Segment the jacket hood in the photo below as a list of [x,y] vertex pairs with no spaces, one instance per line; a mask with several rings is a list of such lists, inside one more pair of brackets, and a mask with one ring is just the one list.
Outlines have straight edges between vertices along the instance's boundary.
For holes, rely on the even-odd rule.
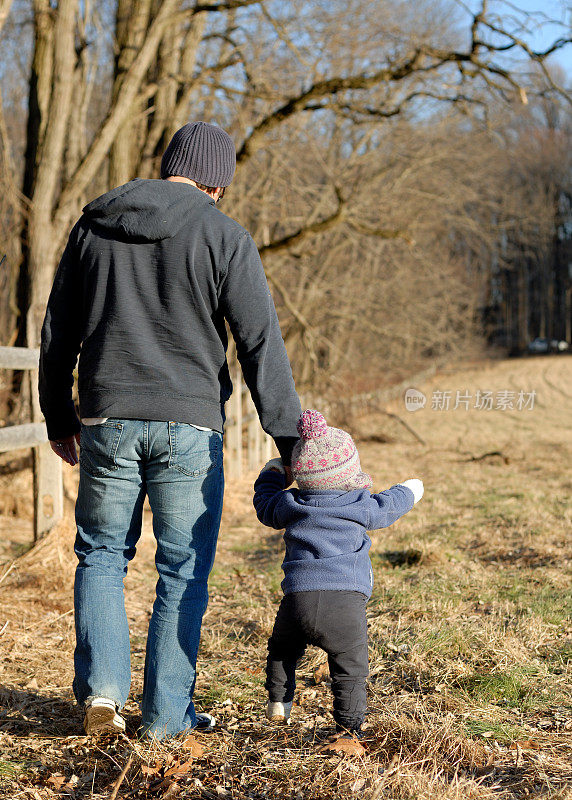
[[91,202],[83,208],[84,215],[101,229],[114,236],[131,241],[156,241],[174,237],[198,210],[209,204],[214,205],[214,200],[205,193],[193,186],[180,182],[150,179],[135,179],[104,194]]

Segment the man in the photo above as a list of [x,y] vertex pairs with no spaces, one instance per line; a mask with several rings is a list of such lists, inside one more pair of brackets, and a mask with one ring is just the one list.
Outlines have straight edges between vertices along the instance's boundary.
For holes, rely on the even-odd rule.
[[[207,715],[196,715],[192,699],[201,623],[208,599],[207,580],[214,558],[223,497],[222,438],[225,403],[232,390],[226,358],[226,320],[235,339],[237,354],[264,429],[273,437],[285,464],[289,464],[301,409],[273,303],[255,244],[249,234],[215,206],[234,176],[236,159],[233,141],[220,127],[197,121],[176,131],[162,159],[160,180],[136,179],[91,201],[72,230],[55,277],[42,330],[39,383],[40,401],[52,447],[68,464],[78,463],[75,445],[81,431],[80,478],[76,510],[77,532],[75,550],[78,560],[74,592],[76,635],[74,694],[86,711],[84,724],[88,733],[126,728],[120,713],[130,689],[129,631],[124,605],[123,580],[140,536],[144,497],[148,495],[157,545],[156,564],[159,575],[147,643],[142,706],[143,735],[162,738],[211,723]],[[81,424],[72,401],[73,371],[80,349],[78,383]]]

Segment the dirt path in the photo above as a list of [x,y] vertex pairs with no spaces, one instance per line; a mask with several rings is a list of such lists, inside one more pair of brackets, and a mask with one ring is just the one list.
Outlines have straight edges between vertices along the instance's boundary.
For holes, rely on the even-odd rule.
[[[186,766],[175,746],[151,751],[131,740],[95,745],[81,735],[81,717],[71,697],[73,542],[73,506],[78,473],[65,467],[68,517],[42,544],[14,562],[13,557],[30,535],[30,472],[0,478],[0,523],[4,562],[0,570],[0,797],[108,798],[124,763],[134,755],[119,797],[281,797],[302,800],[357,796],[413,798],[572,798],[572,598],[570,594],[572,510],[572,358],[567,356],[498,361],[442,372],[420,387],[427,399],[425,409],[409,413],[400,399],[390,407],[424,440],[422,445],[399,421],[380,413],[352,421],[363,464],[379,489],[412,476],[423,477],[427,494],[416,509],[390,529],[372,535],[376,588],[369,606],[371,657],[370,710],[367,727],[368,756],[358,762],[321,757],[315,745],[332,731],[328,684],[313,685],[312,669],[323,660],[319,651],[310,651],[301,666],[294,725],[283,729],[262,722],[265,644],[280,595],[282,537],[258,525],[251,507],[252,475],[228,487],[216,565],[211,580],[211,601],[205,620],[197,695],[198,706],[218,714],[221,732],[206,741],[206,756]],[[146,512],[140,548],[125,585],[133,646],[133,698],[127,709],[129,734],[137,728],[146,628],[155,585],[150,512]],[[474,408],[478,392],[492,392],[493,409]],[[168,763],[179,765],[174,778],[156,781]],[[517,409],[519,391],[527,397],[533,408]],[[449,409],[431,407],[445,402],[450,391]],[[513,409],[496,408],[512,399]]]

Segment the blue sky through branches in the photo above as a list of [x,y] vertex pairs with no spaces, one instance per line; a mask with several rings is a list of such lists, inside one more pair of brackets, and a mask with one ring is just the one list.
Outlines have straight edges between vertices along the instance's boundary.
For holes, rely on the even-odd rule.
[[[489,15],[494,14],[503,22],[505,27],[514,31],[519,24],[526,24],[527,31],[522,33],[522,37],[531,47],[537,51],[545,50],[555,41],[560,38],[570,38],[572,34],[572,3],[568,0],[489,0],[487,11]],[[568,85],[572,84],[572,44],[568,44],[551,57],[551,63],[556,63],[566,72]],[[465,4],[460,0],[460,4],[473,11],[477,10],[482,4],[475,0],[471,0]]]

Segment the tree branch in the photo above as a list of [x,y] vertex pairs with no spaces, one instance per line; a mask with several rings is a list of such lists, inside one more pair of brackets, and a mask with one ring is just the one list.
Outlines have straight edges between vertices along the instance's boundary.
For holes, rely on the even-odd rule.
[[326,218],[310,224],[303,226],[296,231],[281,238],[260,246],[258,249],[261,256],[266,253],[271,252],[275,253],[287,249],[307,236],[311,234],[322,232],[336,225],[343,217],[345,212],[344,207],[344,202],[340,190],[337,188],[335,189],[338,202],[338,206],[336,210]]
[[[493,76],[499,78],[519,94],[524,103],[523,89],[508,70],[497,64],[484,61],[478,57],[478,50],[484,47],[489,52],[502,52],[508,46],[487,44],[478,38],[478,27],[483,24],[496,33],[505,35],[512,40],[510,47],[519,46],[534,60],[542,65],[547,56],[572,41],[568,38],[561,38],[543,52],[533,51],[524,41],[486,21],[486,0],[483,0],[481,10],[474,16],[471,31],[472,40],[469,52],[449,51],[429,46],[420,46],[400,64],[387,66],[369,75],[364,73],[343,77],[339,76],[315,82],[307,89],[285,100],[282,105],[268,113],[256,123],[237,153],[237,163],[247,160],[260,146],[262,138],[286,119],[301,111],[311,111],[322,110],[326,105],[319,100],[341,92],[366,90],[382,83],[398,82],[414,73],[434,72],[447,64],[456,63],[460,65],[470,63],[475,68],[473,77],[480,74],[489,87],[504,95],[504,87],[496,82]],[[381,109],[377,110],[376,116],[395,116],[400,111],[400,106],[385,111]],[[435,99],[452,100],[447,95]],[[563,91],[552,82],[552,87],[556,90]],[[406,100],[416,96],[412,94]]]
[[348,103],[340,105],[332,101],[314,106],[308,105],[306,110],[314,110],[330,108],[338,114],[353,121],[358,121],[358,117],[380,118],[384,119],[393,117],[401,113],[411,101],[420,98],[428,98],[443,102],[454,104],[480,105],[484,106],[483,100],[464,94],[442,95],[435,92],[419,90],[411,93],[402,99],[398,105],[389,109],[385,109],[373,106]]
[[32,200],[40,205],[49,216],[54,203],[54,197],[64,150],[73,89],[73,73],[75,66],[75,21],[77,9],[77,0],[60,0],[54,28],[54,39],[53,74],[47,122],[44,136],[39,148],[37,173]]
[[211,4],[198,4],[194,6],[193,11],[194,13],[207,12],[217,12],[245,7],[263,2],[263,0],[226,0],[226,2],[215,3]]
[[416,243],[404,230],[398,229],[391,229],[375,228],[368,226],[356,221],[348,221],[348,225],[359,233],[368,236],[385,240],[391,240],[402,239],[408,244],[412,246]]
[[301,110],[305,110],[309,103],[313,100],[344,91],[351,90],[365,90],[383,82],[396,81],[403,79],[417,69],[422,52],[417,48],[412,55],[400,65],[395,67],[386,67],[370,75],[361,74],[345,77],[340,76],[315,82],[308,89],[289,99],[281,106],[262,118],[254,127],[250,134],[244,141],[237,155],[238,163],[250,157],[258,148],[264,135],[276,127],[285,120]]

